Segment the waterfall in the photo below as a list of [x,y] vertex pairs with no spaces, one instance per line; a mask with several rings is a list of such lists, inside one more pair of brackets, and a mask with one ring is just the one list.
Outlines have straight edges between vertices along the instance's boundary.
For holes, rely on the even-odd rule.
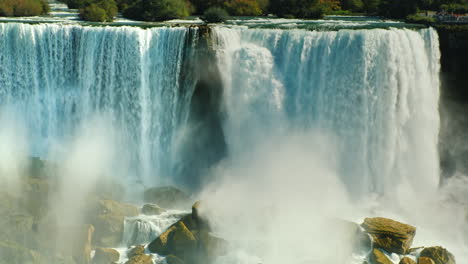
[[439,180],[439,163],[437,146],[439,126],[438,104],[439,94],[439,46],[437,33],[432,29],[388,29],[321,31],[258,29],[249,29],[245,27],[214,27],[219,68],[222,73],[224,89],[224,106],[226,113],[224,128],[230,156],[241,156],[255,147],[256,143],[274,134],[286,134],[292,130],[318,130],[328,134],[332,134],[338,149],[339,172],[344,183],[353,194],[384,193],[390,190],[397,184],[406,184],[419,193],[435,191]]
[[161,183],[162,179],[157,177],[169,176],[176,162],[173,147],[178,127],[188,119],[190,97],[193,92],[195,81],[181,79],[181,72],[186,45],[190,46],[187,28],[169,28],[165,27],[145,29],[133,27],[85,27],[77,25],[0,23],[0,105],[24,117],[33,155],[46,157],[52,146],[65,142],[76,130],[78,125],[96,115],[106,115],[113,125],[112,130],[118,131],[118,152],[128,163],[129,170],[134,175],[141,175],[138,180],[147,185]]

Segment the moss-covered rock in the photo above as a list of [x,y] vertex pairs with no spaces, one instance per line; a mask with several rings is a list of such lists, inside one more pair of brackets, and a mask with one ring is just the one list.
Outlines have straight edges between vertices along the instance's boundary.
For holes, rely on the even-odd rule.
[[125,264],[153,264],[153,261],[151,256],[149,255],[143,254],[141,255],[137,255],[129,259]]
[[450,253],[447,249],[446,249],[442,247],[438,246],[436,247],[431,247],[425,248],[421,251],[420,256],[421,257],[426,257],[432,259],[435,263],[436,264],[454,264],[456,263],[454,255]]
[[371,253],[370,252],[369,259],[371,264],[393,264],[393,263],[381,250],[374,248]]
[[182,191],[174,187],[167,186],[165,187],[156,187],[145,190],[144,194],[144,198],[145,202],[152,203],[156,204],[164,208],[171,209],[182,209],[187,208],[190,204],[190,199],[188,195]]
[[155,240],[148,245],[148,249],[152,252],[162,255],[168,255],[172,254],[181,258],[182,259],[190,258],[195,251],[197,247],[197,241],[194,235],[186,226],[183,221],[179,221],[162,234]]
[[416,264],[416,262],[412,259],[408,257],[404,257],[400,260],[399,264]]
[[416,228],[410,225],[404,224],[390,219],[378,217],[376,218],[366,218],[362,226],[371,236],[374,242],[374,246],[378,248],[384,249],[386,251],[391,253],[406,254],[410,248],[416,233]]
[[120,257],[120,253],[117,250],[109,248],[97,248],[95,251],[95,255],[93,259],[93,264],[109,264],[118,261]]
[[425,257],[422,257],[418,258],[418,264],[435,264],[434,260],[430,259],[432,258]]

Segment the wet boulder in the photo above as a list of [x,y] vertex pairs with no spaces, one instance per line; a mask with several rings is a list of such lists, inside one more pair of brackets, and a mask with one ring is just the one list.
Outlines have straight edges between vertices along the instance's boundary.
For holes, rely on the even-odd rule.
[[145,247],[142,245],[138,245],[132,248],[128,251],[127,256],[129,259],[135,256],[142,255],[145,253]]
[[155,187],[147,189],[144,193],[144,198],[145,202],[149,203],[153,203],[167,209],[183,209],[189,207],[191,202],[190,198],[187,194],[180,190],[174,187],[168,186],[164,187]]
[[454,255],[450,253],[447,249],[446,249],[442,247],[439,246],[435,247],[428,247],[423,249],[420,254],[420,257],[424,257],[429,258],[433,260],[435,264],[454,264],[456,263]]
[[96,248],[95,253],[92,264],[108,264],[116,262],[119,260],[120,256],[119,252],[117,250],[109,248]]
[[150,255],[142,254],[143,255],[138,255],[134,256],[128,260],[125,264],[153,264],[153,260],[151,256]]
[[422,257],[418,258],[418,264],[435,264],[434,260],[430,259],[432,258],[425,257]]
[[400,260],[399,264],[417,264],[414,260],[408,257],[404,257]]
[[374,247],[383,249],[389,253],[406,254],[410,248],[416,233],[416,228],[410,225],[404,224],[391,219],[385,218],[378,217],[374,218],[366,218],[361,226],[363,227],[366,232],[370,234],[374,243]]
[[381,250],[374,248],[371,253],[370,252],[369,259],[371,264],[393,264],[393,263]]

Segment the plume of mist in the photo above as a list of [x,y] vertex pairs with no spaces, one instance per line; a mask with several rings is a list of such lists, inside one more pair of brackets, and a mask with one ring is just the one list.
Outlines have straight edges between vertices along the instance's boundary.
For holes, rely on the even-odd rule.
[[[234,244],[234,248],[241,248],[242,252],[233,250],[231,254],[237,254],[235,263],[259,263],[257,259],[245,256],[259,256],[266,263],[276,264],[288,262],[303,263],[345,263],[351,254],[351,235],[345,230],[337,227],[337,223],[346,216],[352,216],[352,210],[347,191],[337,174],[336,150],[330,137],[320,133],[312,132],[267,140],[275,144],[262,144],[254,150],[227,161],[213,173],[219,176],[217,181],[208,186],[201,195],[203,203],[202,213],[209,219],[214,231]],[[227,263],[234,258],[230,256],[223,260]]]
[[454,253],[460,263],[468,259],[467,242],[468,232],[466,226],[467,217],[466,211],[468,183],[464,177],[459,177],[436,192],[422,192],[400,177],[396,177],[400,182],[394,181],[386,193],[380,194],[370,193],[356,201],[337,173],[341,162],[336,159],[338,150],[330,133],[309,132],[300,134],[294,133],[281,137],[270,137],[247,151],[233,155],[213,172],[217,180],[207,185],[199,198],[204,202],[200,212],[210,221],[215,233],[231,242],[231,253],[219,261],[223,263],[249,264],[266,263],[272,264],[289,262],[300,263],[318,263],[329,264],[362,263],[366,252],[353,252],[352,237],[348,230],[339,224],[341,219],[352,220],[357,223],[361,223],[365,217],[386,217],[416,226],[417,232],[413,246],[431,246],[442,245]]
[[20,176],[23,175],[28,164],[28,148],[26,130],[22,123],[20,118],[12,111],[6,108],[2,108],[0,111],[0,185],[0,191],[5,191],[10,194],[18,194],[19,190],[19,184]]
[[83,122],[70,142],[64,144],[52,151],[50,159],[58,162],[57,175],[58,185],[57,192],[51,196],[50,207],[51,217],[56,225],[54,233],[56,244],[59,250],[71,250],[74,241],[78,236],[83,235],[83,228],[89,199],[96,189],[100,181],[112,173],[117,173],[115,148],[116,140],[116,135],[114,128],[106,115],[100,115]]

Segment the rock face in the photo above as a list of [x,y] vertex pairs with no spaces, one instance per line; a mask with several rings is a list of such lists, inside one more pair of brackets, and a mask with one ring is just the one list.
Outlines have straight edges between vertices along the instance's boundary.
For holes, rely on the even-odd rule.
[[142,208],[141,212],[146,215],[159,215],[165,212],[166,212],[166,210],[162,208],[155,204],[145,204]]
[[424,257],[429,258],[433,260],[435,264],[454,264],[456,263],[455,258],[449,251],[442,247],[437,246],[439,247],[430,247],[423,249],[421,253],[420,252],[420,257]]
[[143,254],[144,255],[137,255],[129,259],[125,264],[153,264],[153,261],[151,256]]
[[435,264],[435,262],[430,258],[424,257],[420,257],[418,260],[418,264]]
[[93,259],[93,264],[109,264],[118,261],[120,256],[119,252],[117,250],[108,248],[97,248],[95,251],[95,255]]
[[164,208],[169,209],[182,209],[190,206],[190,200],[189,196],[182,191],[176,188],[167,186],[168,187],[156,187],[145,190],[144,194],[144,198],[145,202],[152,203],[156,204]]
[[416,233],[416,228],[412,226],[395,221],[390,219],[377,217],[379,218],[366,218],[362,226],[371,236],[374,242],[374,246],[378,248],[384,249],[386,251],[391,253],[406,254],[410,248]]
[[[222,239],[216,237],[210,234],[210,231],[206,224],[199,224],[203,223],[197,213],[192,213],[187,215],[170,227],[162,234],[148,245],[148,249],[154,253],[165,256],[171,256],[169,259],[174,263],[179,263],[177,259],[184,262],[191,263],[209,263],[219,256],[225,254],[226,242]],[[198,212],[196,210],[192,210],[192,212]]]
[[408,257],[404,257],[400,260],[399,264],[417,264],[414,260]]

